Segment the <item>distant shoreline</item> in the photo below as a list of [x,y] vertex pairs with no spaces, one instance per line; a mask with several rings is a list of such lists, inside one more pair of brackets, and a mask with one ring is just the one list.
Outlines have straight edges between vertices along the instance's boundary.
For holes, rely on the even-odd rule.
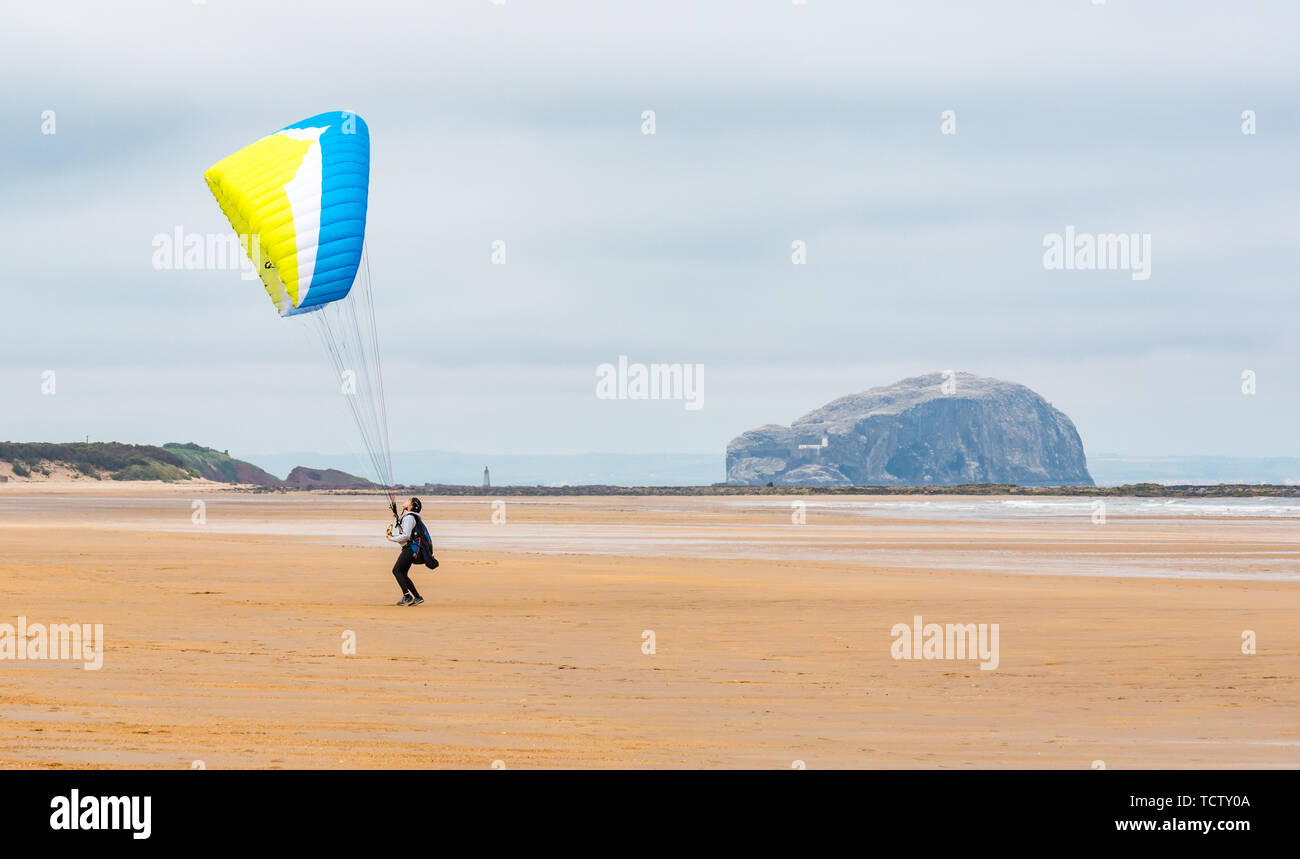
[[[757,486],[721,485],[695,486],[624,486],[601,484],[570,486],[479,486],[427,484],[396,486],[399,496],[500,498],[505,497],[715,497],[738,496],[949,497],[1137,497],[1164,498],[1300,498],[1300,485],[1254,484],[1183,485],[1144,484],[1083,487],[1034,487],[994,484],[950,486]],[[120,480],[62,476],[51,479],[0,481],[0,495],[81,494],[133,494],[143,491],[181,494],[225,491],[244,494],[318,494],[384,497],[385,490],[376,486],[349,488],[269,486],[218,482],[202,478],[183,480]]]
[[[1300,497],[1300,486],[1240,484],[1170,486],[1158,484],[1135,484],[1113,487],[1027,487],[998,484],[979,484],[955,486],[870,486],[848,487],[788,486],[688,486],[634,487],[605,485],[552,487],[508,486],[490,488],[431,484],[420,486],[398,486],[399,491],[435,495],[492,497],[497,496],[734,496],[753,495],[804,496],[809,495],[866,496],[1056,496],[1109,497],[1227,498],[1240,497]],[[335,494],[371,494],[339,489]]]

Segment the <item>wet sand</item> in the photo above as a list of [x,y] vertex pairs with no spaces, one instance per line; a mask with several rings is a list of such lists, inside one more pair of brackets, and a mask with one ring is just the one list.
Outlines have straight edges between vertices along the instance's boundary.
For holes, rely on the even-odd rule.
[[[427,499],[426,510],[443,567],[414,573],[427,602],[415,609],[394,607],[393,548],[382,540],[383,504],[358,496],[245,494],[214,486],[82,485],[0,486],[0,623],[103,623],[106,645],[102,670],[67,661],[0,661],[0,766],[7,767],[359,767],[750,767],[1054,767],[1300,767],[1300,527],[1296,519],[1232,515],[1112,515],[1098,527],[1083,507],[1077,515],[945,515],[945,507],[863,510],[808,498],[805,525],[792,524],[790,500],[677,497],[505,499],[506,523],[493,523],[491,499]],[[932,623],[999,623],[998,667],[984,671],[971,659],[892,659],[891,628],[918,615]],[[1259,652],[1242,654],[1242,631],[1254,631]],[[55,530],[72,508],[82,532]],[[205,504],[203,525],[191,522],[195,499]],[[644,632],[653,630],[656,653],[643,653]],[[341,652],[348,633],[355,635],[356,654]]]

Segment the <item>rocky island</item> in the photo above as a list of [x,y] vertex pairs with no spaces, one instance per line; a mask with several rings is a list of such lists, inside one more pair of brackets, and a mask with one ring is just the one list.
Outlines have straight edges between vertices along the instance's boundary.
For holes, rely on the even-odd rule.
[[986,483],[1013,484],[1023,486],[1092,486],[1080,437],[1070,418],[1024,385],[966,373],[947,372],[918,376],[837,399],[787,425],[767,425],[747,431],[731,441],[727,448],[727,482],[733,486],[949,486]]

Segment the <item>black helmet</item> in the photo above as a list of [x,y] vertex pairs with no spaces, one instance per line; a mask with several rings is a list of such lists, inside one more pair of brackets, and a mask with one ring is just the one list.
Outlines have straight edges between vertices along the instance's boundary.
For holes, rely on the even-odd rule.
[[415,497],[411,497],[410,502],[411,510],[416,513],[420,512],[422,508],[421,500]]

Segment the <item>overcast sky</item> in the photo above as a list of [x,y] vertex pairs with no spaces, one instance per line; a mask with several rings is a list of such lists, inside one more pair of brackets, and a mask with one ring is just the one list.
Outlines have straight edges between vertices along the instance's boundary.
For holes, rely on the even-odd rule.
[[[718,452],[745,428],[793,419],[837,396],[918,374],[953,368],[1028,384],[1073,418],[1089,453],[1300,456],[1300,348],[1296,336],[1300,117],[1299,9],[1294,2],[852,2],[769,0],[742,2],[247,2],[9,3],[0,30],[0,290],[0,438],[19,440],[199,441],[240,454],[354,450],[354,430],[325,357],[299,321],[279,319],[260,285],[229,271],[154,271],[152,238],[158,233],[229,231],[201,176],[219,158],[287,124],[325,110],[353,109],[369,122],[373,142],[369,230],[394,448],[530,454],[587,452]],[[616,359],[704,364],[704,406],[596,399],[596,366]],[[1151,234],[1151,273],[1045,270],[1042,239],[1070,225],[1080,232]],[[806,241],[807,265],[791,264],[792,241]],[[491,264],[493,241],[506,241],[507,265]],[[56,371],[57,393],[40,393],[44,370]],[[1242,394],[1242,371],[1255,371],[1257,394]],[[945,110],[955,111],[957,134],[940,133]],[[56,134],[42,134],[42,112],[55,111]],[[1256,134],[1241,133],[1245,110],[1256,111]],[[644,110],[655,111],[656,134],[642,134]]]

